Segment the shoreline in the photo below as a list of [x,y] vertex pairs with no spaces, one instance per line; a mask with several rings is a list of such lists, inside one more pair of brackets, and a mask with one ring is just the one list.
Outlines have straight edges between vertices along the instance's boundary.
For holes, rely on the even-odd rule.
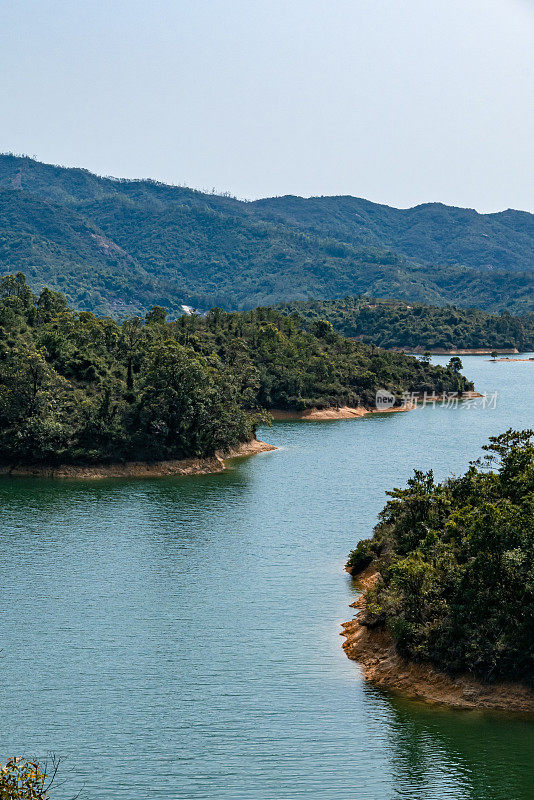
[[217,451],[212,457],[148,462],[137,461],[109,464],[43,466],[43,465],[10,466],[0,467],[0,476],[17,477],[31,477],[73,479],[99,479],[125,477],[136,477],[140,478],[210,474],[221,472],[226,468],[226,461],[278,449],[274,446],[259,440],[253,439],[227,451]]
[[517,348],[454,348],[450,349],[442,348],[425,348],[421,346],[413,348],[390,348],[396,352],[402,352],[408,355],[421,355],[426,352],[432,355],[455,355],[459,356],[464,355],[490,355],[494,351],[500,355],[504,355],[508,354],[512,355],[520,353]]
[[[360,406],[356,407],[344,406],[323,408],[325,409],[312,408],[301,411],[292,411],[281,409],[271,409],[267,411],[275,421],[291,420],[320,421],[342,420],[360,418],[373,414],[397,413],[410,411],[416,409],[419,403],[416,398],[414,401],[399,406],[382,409],[375,408],[369,409]],[[484,396],[475,390],[468,390],[462,396],[458,397],[459,401],[481,398]],[[443,402],[441,397],[437,396],[434,402]]]
[[415,403],[409,403],[402,406],[385,409],[367,409],[361,406],[357,407],[344,406],[338,407],[331,407],[322,409],[312,408],[301,411],[290,411],[282,409],[270,409],[268,412],[274,420],[290,420],[323,421],[340,420],[360,418],[372,414],[381,413],[403,412],[412,410],[417,407]]
[[527,362],[534,363],[534,358],[530,357],[531,358],[516,358],[502,357],[494,359],[492,358],[487,360],[491,363],[504,362],[504,363],[517,362]]
[[[358,616],[352,620],[342,624],[345,640],[342,646],[348,658],[359,662],[365,679],[380,688],[397,693],[407,698],[460,709],[485,709],[534,714],[534,690],[522,683],[505,682],[493,684],[485,683],[468,674],[462,674],[453,679],[430,664],[410,661],[398,654],[391,634],[385,629],[372,628],[362,624]],[[350,606],[365,611],[365,592],[375,583],[380,575],[372,564],[356,576],[363,594]]]

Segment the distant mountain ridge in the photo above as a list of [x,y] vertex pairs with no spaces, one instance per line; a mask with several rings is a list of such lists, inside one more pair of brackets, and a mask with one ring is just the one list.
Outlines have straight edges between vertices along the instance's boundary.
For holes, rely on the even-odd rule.
[[4,272],[24,271],[34,286],[48,285],[63,291],[74,306],[106,314],[140,313],[157,303],[176,313],[182,303],[206,308],[217,304],[231,310],[315,297],[329,299],[364,293],[380,297],[394,297],[442,305],[448,303],[521,313],[533,311],[534,239],[534,215],[516,210],[482,216],[475,211],[428,203],[405,211],[351,197],[280,197],[247,202],[147,180],[130,180],[99,177],[83,169],[54,166],[23,157],[0,155],[0,269]]
[[298,225],[319,234],[328,229],[330,235],[353,244],[372,244],[386,247],[422,263],[465,266],[483,269],[530,270],[534,269],[534,214],[509,209],[500,213],[481,214],[474,210],[447,206],[440,203],[426,203],[407,209],[399,209],[348,196],[340,197],[308,198],[290,197],[268,199],[256,201],[264,217]]

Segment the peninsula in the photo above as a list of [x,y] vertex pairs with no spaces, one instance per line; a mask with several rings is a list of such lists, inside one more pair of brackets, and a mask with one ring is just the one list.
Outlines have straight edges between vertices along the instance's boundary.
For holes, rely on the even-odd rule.
[[489,355],[493,352],[502,355],[531,351],[534,347],[534,314],[526,313],[520,316],[515,316],[507,312],[491,313],[474,308],[461,308],[450,305],[438,306],[420,302],[371,298],[367,295],[330,300],[310,300],[306,302],[293,302],[278,306],[286,314],[298,313],[308,327],[317,319],[328,320],[338,332],[361,341],[397,351],[422,354],[426,352],[438,355]]
[[339,409],[349,408],[355,418],[374,409],[377,392],[385,391],[394,399],[393,410],[406,408],[405,396],[454,393],[462,398],[474,387],[461,373],[459,358],[446,367],[434,366],[426,360],[390,352],[343,337],[328,322],[318,321],[307,331],[299,319],[265,307],[237,314],[215,308],[205,315],[184,315],[168,323],[164,308],[155,305],[144,317],[130,317],[121,322],[70,309],[64,295],[46,288],[34,296],[22,273],[0,279],[0,466],[10,474],[144,474],[163,474],[219,470],[227,453],[257,450],[256,431],[259,424],[270,422],[270,411],[340,418]]
[[534,713],[534,645],[532,634],[534,623],[533,565],[534,431],[509,431],[490,440],[485,461],[472,464],[464,475],[437,484],[431,473],[416,472],[406,488],[393,490],[371,539],[361,541],[348,557],[347,570],[358,582],[363,594],[353,605],[360,610],[357,618],[344,625],[346,655],[361,663],[365,677],[380,686],[428,701],[463,707],[499,708]]

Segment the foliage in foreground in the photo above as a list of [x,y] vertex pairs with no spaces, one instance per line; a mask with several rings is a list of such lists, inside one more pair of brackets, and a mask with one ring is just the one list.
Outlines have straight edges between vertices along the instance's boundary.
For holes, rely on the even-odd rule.
[[373,560],[381,576],[376,587],[367,593],[368,609],[364,623],[389,627],[401,655],[417,660],[430,661],[440,668],[455,673],[468,670],[484,680],[519,679],[534,683],[534,431],[510,431],[490,439],[485,460],[473,463],[464,475],[436,483],[432,473],[415,472],[406,489],[393,489],[372,538],[363,542],[350,554],[348,565],[354,575]]
[[49,791],[54,782],[59,764],[59,760],[52,759],[52,775],[47,775],[47,766],[42,766],[37,762],[27,760],[21,757],[14,757],[7,760],[5,764],[0,767],[0,800],[49,800]]
[[37,763],[25,761],[22,757],[8,759],[0,769],[0,800],[46,800],[48,796],[46,774],[42,771]]
[[472,387],[453,364],[447,369],[349,340],[334,332],[328,323],[317,323],[313,331],[304,331],[299,320],[269,309],[230,314],[214,308],[206,317],[186,316],[167,324],[164,309],[156,307],[143,318],[131,318],[121,322],[67,309],[66,297],[46,289],[35,298],[21,273],[0,280],[0,459],[5,463],[119,461],[125,459],[152,460],[206,456],[252,438],[265,408],[299,409],[347,404],[373,406],[377,389],[385,387],[399,396],[404,392],[461,392]]

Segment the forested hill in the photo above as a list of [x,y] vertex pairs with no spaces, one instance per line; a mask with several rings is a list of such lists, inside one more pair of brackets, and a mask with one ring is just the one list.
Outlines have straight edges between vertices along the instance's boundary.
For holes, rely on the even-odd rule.
[[417,303],[409,303],[393,300],[382,300],[365,297],[349,297],[338,300],[324,301],[316,300],[285,304],[278,307],[284,314],[298,313],[307,326],[320,319],[330,322],[336,330],[346,336],[387,348],[434,350],[439,349],[516,349],[523,352],[534,350],[534,314],[518,317],[505,313],[498,315],[475,309],[463,309],[450,306],[438,307]]
[[448,369],[350,340],[334,332],[328,323],[318,322],[311,331],[304,331],[298,319],[265,307],[242,313],[228,313],[214,308],[206,317],[186,316],[167,324],[164,309],[155,306],[143,319],[134,317],[121,322],[69,310],[64,296],[44,288],[38,298],[32,294],[22,274],[0,279],[0,460],[3,464],[101,462],[143,459],[147,461],[208,455],[252,438],[260,416],[270,409],[303,410],[307,408],[346,405],[373,408],[377,389],[388,389],[400,400],[404,393],[460,392],[472,388],[453,359]]
[[319,235],[328,235],[342,241],[357,245],[369,244],[388,248],[409,258],[428,265],[462,265],[479,269],[497,269],[517,271],[534,269],[534,214],[510,209],[499,213],[481,214],[472,209],[452,207],[439,203],[426,203],[407,209],[399,209],[350,196],[307,198],[289,196],[259,200],[255,203],[263,217],[295,225]]
[[363,293],[442,305],[446,303],[523,313],[533,309],[534,216],[518,211],[484,216],[468,210],[429,204],[404,211],[349,197],[303,199],[286,197],[250,202],[145,180],[133,181],[99,177],[84,170],[58,167],[5,154],[0,157],[0,268],[7,272],[24,271],[36,290],[45,285],[64,292],[73,306],[103,314],[142,313],[157,303],[176,313],[182,303],[206,309],[218,305],[230,310],[315,297],[328,299]]

